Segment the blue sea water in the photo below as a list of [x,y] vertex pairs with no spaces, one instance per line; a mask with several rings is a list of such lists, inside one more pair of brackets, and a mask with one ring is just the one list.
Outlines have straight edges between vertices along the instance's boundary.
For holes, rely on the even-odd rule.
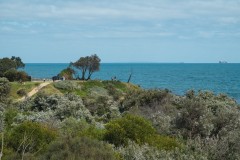
[[[118,79],[122,81],[127,81],[130,73],[132,72],[132,77],[131,82],[137,84],[146,89],[152,88],[169,89],[174,93],[182,95],[189,89],[200,90],[210,90],[217,94],[218,93],[224,93],[234,98],[239,102],[240,100],[240,64],[189,64],[181,63],[177,64],[151,63],[105,63],[101,65],[100,71],[93,74],[92,79],[97,79],[110,80],[114,75]],[[34,78],[50,78],[53,76],[57,75],[60,71],[68,66],[68,64],[32,64],[28,63],[30,64],[26,64],[25,71]]]

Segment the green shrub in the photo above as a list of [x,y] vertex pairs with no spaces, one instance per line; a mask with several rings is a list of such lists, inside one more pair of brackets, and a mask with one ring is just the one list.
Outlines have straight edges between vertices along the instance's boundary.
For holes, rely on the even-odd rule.
[[84,138],[64,139],[59,139],[59,140],[52,143],[48,148],[46,153],[44,154],[43,159],[48,160],[71,160],[75,159],[90,160],[115,160],[115,154],[112,147],[108,144],[96,140],[92,140],[88,138]]
[[152,126],[150,122],[141,117],[132,115],[127,115],[122,118],[118,119],[112,121],[106,125],[106,132],[104,137],[106,141],[107,141],[118,146],[123,145],[127,145],[128,141],[131,140],[139,144],[143,144],[147,142],[148,141],[148,137],[155,136],[156,132],[154,128]]
[[5,123],[7,130],[9,127],[9,130],[12,126],[11,127],[12,123],[13,125],[14,119],[17,115],[19,112],[16,108],[9,108],[5,110]]
[[88,138],[101,140],[103,139],[103,135],[104,131],[103,129],[99,129],[95,127],[96,126],[87,123],[86,121],[82,120],[78,120],[74,118],[70,117],[70,118],[64,120],[61,124],[61,130],[60,128],[61,134],[65,137],[73,137],[71,138],[80,137],[88,137]]
[[6,140],[7,145],[8,147],[13,149],[16,152],[21,153],[25,152],[26,154],[27,152],[32,153],[38,152],[42,150],[51,142],[56,138],[56,132],[48,127],[44,125],[38,123],[28,122],[23,122],[23,123],[13,128],[10,132]]
[[148,141],[147,141],[150,146],[153,146],[159,149],[170,150],[172,150],[176,148],[181,148],[181,146],[179,142],[176,142],[178,141],[174,138],[168,137],[169,136],[154,135],[156,136],[149,137]]
[[107,141],[116,145],[117,146],[127,146],[129,141],[132,141],[138,144],[142,145],[146,143],[147,143],[151,146],[157,147],[158,149],[171,150],[177,147],[180,147],[179,143],[173,138],[172,138],[165,136],[161,136],[157,134],[155,129],[153,127],[150,122],[143,118],[138,116],[130,115],[129,114],[124,117],[116,120],[112,121],[106,125],[106,130],[104,138]]
[[15,69],[11,69],[9,70],[4,73],[4,77],[5,77],[11,82],[16,81],[18,79],[17,75],[18,71]]

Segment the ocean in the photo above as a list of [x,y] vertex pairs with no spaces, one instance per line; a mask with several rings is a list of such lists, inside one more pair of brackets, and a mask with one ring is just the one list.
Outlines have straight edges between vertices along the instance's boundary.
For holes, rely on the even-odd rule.
[[[157,88],[162,89],[166,88],[170,90],[174,93],[180,95],[184,94],[188,90],[193,89],[197,91],[200,90],[208,90],[212,91],[217,94],[220,93],[224,93],[234,98],[240,103],[240,64],[208,64],[170,63],[102,63],[100,69],[100,71],[93,74],[92,79],[96,79],[109,80],[113,77],[116,76],[117,79],[123,81],[127,81],[131,72],[132,74],[131,82],[140,86],[147,89],[155,89]],[[65,63],[49,64],[31,63],[27,63],[24,69],[26,72],[34,78],[50,78],[53,76],[57,75],[60,71],[69,65]]]

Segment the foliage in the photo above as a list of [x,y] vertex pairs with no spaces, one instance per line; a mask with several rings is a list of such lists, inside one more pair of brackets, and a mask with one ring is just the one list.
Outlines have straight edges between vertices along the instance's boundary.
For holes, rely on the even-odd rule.
[[20,57],[16,57],[12,56],[11,58],[5,58],[7,57],[0,59],[0,77],[2,77],[6,71],[11,70],[9,69],[13,69],[24,68],[25,64],[22,62]]
[[10,129],[12,126],[10,126],[14,123],[14,119],[17,115],[19,111],[15,108],[14,107],[10,107],[6,109],[4,113],[5,113],[5,121],[6,129]]
[[193,99],[187,100],[184,100],[182,106],[181,104],[181,109],[174,121],[175,124],[177,129],[180,129],[181,135],[182,135],[186,138],[188,137],[190,138],[195,137],[199,135],[205,137],[210,136],[211,132],[211,131],[214,127],[210,122],[211,122],[213,117],[212,113],[208,111],[208,109],[206,105],[200,101],[198,101],[195,99],[191,100]]
[[15,62],[16,69],[23,68],[25,67],[25,65],[22,61],[20,57],[18,57],[12,56],[11,59],[14,63]]
[[115,160],[115,154],[111,146],[103,142],[98,141],[96,140],[92,140],[88,138],[84,138],[64,139],[58,139],[60,140],[54,142],[49,146],[47,151],[44,155],[43,159],[50,160],[65,160],[80,159],[97,160],[95,159],[102,160]]
[[[0,113],[5,116],[5,131],[6,137],[10,137],[15,128],[26,123],[26,121],[43,126],[50,126],[57,129],[59,139],[49,145],[45,145],[48,151],[42,150],[36,154],[30,151],[24,155],[24,159],[36,159],[59,158],[59,156],[69,159],[74,158],[84,151],[82,159],[92,159],[85,157],[92,149],[95,157],[103,157],[99,150],[106,150],[110,152],[114,159],[181,159],[186,160],[203,159],[221,160],[230,159],[240,159],[240,154],[239,150],[240,146],[240,111],[239,104],[233,99],[223,94],[216,95],[208,91],[202,91],[196,92],[192,90],[188,91],[184,96],[178,96],[173,94],[167,90],[145,90],[138,88],[133,85],[115,81],[68,81],[56,83],[56,87],[52,84],[48,86],[51,90],[46,94],[47,88],[44,89],[35,96],[23,102],[19,102],[15,104],[7,103],[0,103]],[[15,149],[9,145],[5,145],[3,158],[8,159],[21,159],[22,153],[16,153]],[[16,83],[10,83],[15,93],[21,89],[30,90],[24,84]],[[86,142],[80,139],[87,139],[87,144],[91,143],[89,150],[84,143]],[[99,146],[95,156],[95,148],[91,148],[97,146]],[[107,143],[115,144],[114,148]],[[30,85],[34,88],[34,82]],[[71,147],[81,145],[81,147]],[[99,142],[104,145],[98,145]],[[105,145],[110,148],[104,148]]]
[[75,62],[70,64],[70,66],[74,68],[75,69],[75,73],[77,73],[77,70],[80,70],[82,75],[80,79],[83,80],[87,80],[91,79],[92,74],[100,69],[100,63],[101,59],[95,54],[94,55],[83,57],[80,58],[80,59]]
[[88,121],[88,122],[92,121],[92,117],[88,110],[84,106],[81,98],[75,95],[70,94],[69,94],[62,95],[53,95],[49,96],[43,95],[39,95],[32,100],[27,103],[29,104],[20,105],[19,107],[23,110],[28,111],[30,110],[36,112],[36,114],[41,111],[42,112],[49,112],[55,118],[59,120],[64,120],[65,118],[72,117],[79,119],[84,119]]
[[[125,99],[122,104],[121,110],[124,111],[129,110],[134,107],[140,108],[144,111],[149,108],[152,110],[156,110],[158,106],[168,103],[169,99],[173,97],[172,96],[169,92],[168,90],[133,90],[127,93],[126,97],[130,97],[132,98]],[[147,110],[146,112],[148,112]]]
[[83,120],[79,120],[71,117],[67,119],[66,119],[61,123],[60,127],[61,127],[60,131],[63,136],[65,137],[69,137],[73,138],[78,137],[89,137],[87,138],[102,140],[103,138],[104,130],[96,127],[95,125],[89,124],[85,121]]
[[199,94],[194,96],[190,98],[185,98],[180,101],[178,107],[179,107],[179,111],[175,117],[174,123],[174,127],[175,127],[180,131],[182,136],[186,138],[190,138],[199,136],[204,137],[211,137],[222,136],[227,135],[227,132],[240,127],[239,122],[239,117],[240,115],[239,108],[236,104],[232,99],[227,99],[221,100],[218,96],[214,96],[211,92],[199,92]]
[[68,67],[68,68],[62,70],[59,74],[59,76],[64,77],[65,77],[66,80],[73,80],[73,76],[75,73],[75,72],[72,68]]
[[7,146],[17,152],[22,154],[25,153],[29,152],[30,153],[36,153],[44,149],[47,144],[48,144],[56,138],[56,132],[52,129],[49,128],[49,127],[42,124],[30,122],[23,122],[23,123],[13,128],[10,132],[8,137],[7,138]]
[[183,149],[177,148],[176,148],[173,150],[160,150],[155,147],[149,146],[148,144],[140,145],[130,141],[128,146],[124,147],[120,147],[116,150],[119,152],[123,159],[128,160],[136,159],[139,160],[167,160],[165,159],[171,160],[175,159],[184,160],[208,160],[206,154],[197,152],[193,152],[190,148],[191,147]]
[[155,136],[156,131],[155,130],[152,126],[150,122],[141,117],[137,116],[129,115],[129,114],[121,118],[117,119],[110,122],[106,125],[106,130],[105,137],[103,138],[109,142],[116,145],[116,146],[127,145],[128,141],[131,140],[139,144],[143,144],[147,142],[148,142],[148,137]]
[[10,85],[9,81],[5,78],[0,78],[0,102],[1,102],[5,99],[6,99],[10,92]]
[[122,98],[124,93],[126,93],[130,88],[131,90],[131,88],[127,86],[128,85],[124,83],[119,81],[103,81],[104,86],[108,91],[109,95],[111,95],[115,101],[117,101]]
[[11,69],[7,70],[4,74],[4,78],[5,76],[9,81],[13,82],[14,81],[20,81],[24,82],[27,81],[31,81],[31,77],[29,76],[28,75],[26,72],[22,71],[18,71],[15,69]]

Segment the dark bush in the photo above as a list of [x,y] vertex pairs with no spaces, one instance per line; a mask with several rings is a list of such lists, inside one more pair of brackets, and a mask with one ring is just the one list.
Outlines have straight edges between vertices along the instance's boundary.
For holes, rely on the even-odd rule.
[[168,90],[139,90],[135,91],[131,91],[124,97],[127,97],[122,103],[121,111],[127,111],[131,108],[134,107],[149,108],[154,109],[160,105],[166,104],[172,96],[169,92]]
[[26,96],[27,94],[26,90],[24,89],[19,89],[17,92],[18,95],[21,96]]
[[4,77],[6,77],[9,81],[13,82],[14,81],[23,81],[21,82],[27,81],[31,81],[31,77],[29,76],[28,75],[26,72],[22,71],[18,71],[15,69],[11,69],[9,70],[4,73]]

